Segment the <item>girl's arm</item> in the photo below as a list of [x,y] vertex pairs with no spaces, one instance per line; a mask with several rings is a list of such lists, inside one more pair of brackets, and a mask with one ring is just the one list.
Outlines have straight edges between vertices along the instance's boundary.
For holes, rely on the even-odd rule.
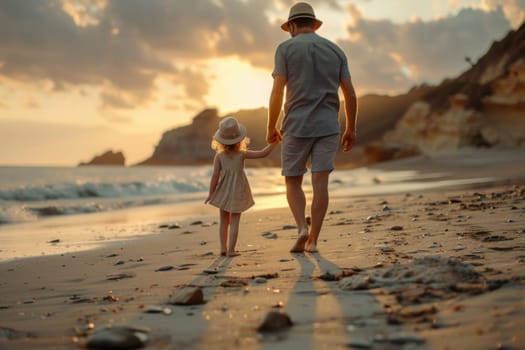
[[269,155],[278,144],[278,142],[274,142],[270,144],[269,144],[262,149],[260,150],[255,151],[251,150],[247,150],[245,153],[245,159],[252,159],[263,158]]
[[206,200],[205,199],[205,204],[207,204],[210,200],[217,186],[221,169],[220,162],[217,155],[215,155],[213,165],[213,171],[210,182],[209,190],[209,194]]

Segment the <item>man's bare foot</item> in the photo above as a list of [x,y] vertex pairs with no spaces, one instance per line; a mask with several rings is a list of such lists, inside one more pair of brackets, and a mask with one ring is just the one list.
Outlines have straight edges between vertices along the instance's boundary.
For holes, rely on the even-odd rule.
[[294,245],[290,251],[290,252],[295,253],[300,253],[304,252],[305,248],[305,244],[308,238],[308,234],[306,232],[302,232],[298,237]]
[[316,244],[315,244],[311,242],[307,242],[305,245],[305,251],[311,253],[317,253],[318,251]]
[[236,252],[231,252],[227,253],[227,256],[230,257],[235,257],[240,255],[240,253]]

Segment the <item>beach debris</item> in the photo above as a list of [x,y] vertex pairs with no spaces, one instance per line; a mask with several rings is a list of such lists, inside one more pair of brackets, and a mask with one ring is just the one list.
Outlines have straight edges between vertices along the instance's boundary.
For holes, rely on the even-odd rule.
[[174,266],[170,265],[164,265],[166,266],[162,266],[156,269],[155,272],[164,271],[169,271],[174,269]]
[[261,284],[263,284],[267,282],[267,279],[263,277],[258,277],[254,278],[254,283]]
[[144,307],[144,312],[147,313],[161,313],[165,315],[171,315],[173,311],[172,310],[171,308],[160,305],[152,305],[145,308]]
[[135,273],[113,273],[111,274],[107,274],[106,276],[106,280],[119,280],[127,278],[131,278],[135,277]]
[[368,349],[372,347],[373,343],[372,341],[362,338],[353,338],[349,341],[348,346],[348,347],[352,348],[361,349]]
[[327,271],[323,274],[318,277],[320,279],[326,281],[338,281],[345,277],[349,277],[359,272],[358,271],[352,270],[340,270],[342,271],[337,274],[332,273],[329,271]]
[[149,339],[149,330],[144,328],[125,326],[110,326],[112,327],[107,327],[96,330],[86,341],[85,347],[91,349],[123,349],[121,350],[130,349],[135,349],[144,347],[147,343]]
[[155,272],[164,271],[179,270],[186,270],[190,269],[190,265],[191,266],[197,265],[193,263],[187,263],[178,266],[168,265],[162,266],[156,269]]
[[261,274],[250,277],[253,279],[256,278],[262,278],[269,279],[278,278],[279,276],[279,274],[277,273],[264,273],[266,274]]
[[274,239],[278,238],[278,235],[275,233],[269,231],[262,233],[262,236],[268,239]]
[[167,228],[171,230],[172,229],[178,229],[182,227],[178,224],[172,224],[167,227]]
[[49,241],[46,243],[55,244],[59,243],[62,241],[59,239],[54,239]]
[[227,288],[244,287],[248,285],[249,284],[245,281],[241,279],[228,279],[228,280],[221,282],[220,286],[223,287]]
[[403,226],[397,225],[395,225],[391,227],[390,230],[395,231],[399,231],[403,230]]
[[121,265],[125,263],[125,261],[123,260],[119,260],[113,265],[117,266],[115,265]]
[[115,302],[119,301],[119,298],[111,293],[107,295],[102,298],[102,300],[111,302]]
[[281,331],[286,330],[293,326],[293,323],[290,318],[286,313],[275,311],[269,311],[266,315],[263,321],[257,329],[257,332],[264,333],[268,333],[277,332]]
[[105,256],[107,258],[116,257],[119,255],[115,253],[110,253],[112,254],[109,254]]
[[203,221],[199,220],[195,220],[197,221],[193,221],[190,225],[194,226],[197,225],[202,225],[203,223]]
[[211,268],[207,268],[202,271],[206,274],[217,274],[219,271],[217,267],[209,267]]
[[421,344],[425,342],[425,339],[419,335],[414,333],[406,332],[401,332],[391,335],[389,335],[387,339],[390,343],[398,345],[415,344]]
[[297,226],[293,225],[283,225],[282,230],[286,230],[297,229]]
[[96,298],[92,297],[81,297],[77,295],[74,295],[69,298],[70,299],[72,303],[76,304],[83,303],[92,303],[96,301]]
[[204,299],[202,289],[199,287],[195,287],[185,286],[178,289],[175,294],[171,296],[168,302],[169,304],[178,305],[199,305],[204,303]]
[[33,334],[28,332],[20,331],[10,328],[4,327],[0,327],[0,340],[5,339],[12,340],[17,339],[32,338],[37,337]]

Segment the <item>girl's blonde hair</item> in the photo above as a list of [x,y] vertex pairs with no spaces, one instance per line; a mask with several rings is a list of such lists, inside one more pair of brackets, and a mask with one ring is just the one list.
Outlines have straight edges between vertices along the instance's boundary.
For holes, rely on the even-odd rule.
[[212,139],[211,146],[211,148],[215,150],[217,153],[221,153],[227,151],[240,151],[245,152],[250,141],[249,137],[245,137],[244,139],[239,142],[235,144],[229,145],[225,145],[221,143],[214,139]]

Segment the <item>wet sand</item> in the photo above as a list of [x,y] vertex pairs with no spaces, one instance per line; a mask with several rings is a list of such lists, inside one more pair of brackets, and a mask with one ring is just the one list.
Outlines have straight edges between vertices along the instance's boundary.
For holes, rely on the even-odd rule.
[[[518,175],[497,183],[402,193],[333,197],[318,246],[320,253],[288,253],[298,235],[287,207],[246,212],[243,216],[237,249],[242,255],[232,258],[218,255],[218,225],[214,219],[196,217],[177,222],[167,220],[155,224],[155,234],[111,243],[93,250],[9,261],[0,264],[0,349],[70,349],[94,344],[95,334],[109,325],[119,332],[100,337],[104,341],[151,349],[230,349],[234,347],[251,349],[525,349],[525,201],[525,181]],[[195,292],[189,305],[179,305],[181,292]],[[268,314],[277,312],[289,318],[273,319],[260,328]],[[518,167],[513,175],[523,174]]]

